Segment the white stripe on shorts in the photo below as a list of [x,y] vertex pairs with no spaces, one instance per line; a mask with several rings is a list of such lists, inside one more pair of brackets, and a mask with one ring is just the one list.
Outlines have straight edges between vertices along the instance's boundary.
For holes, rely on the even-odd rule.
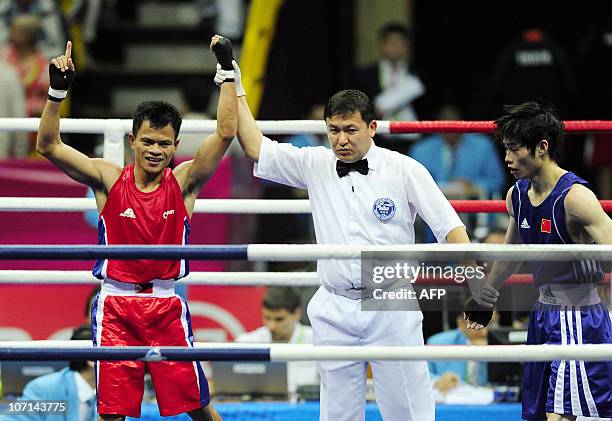
[[[593,417],[599,417],[596,405],[589,386],[585,365],[584,361],[579,361],[579,365],[581,377],[583,391],[586,400],[589,413],[588,416]],[[575,313],[575,317],[577,329],[577,341],[578,345],[583,345],[582,334],[581,317],[580,308]]]
[[[564,414],[564,383],[565,361],[561,360],[559,364],[555,386],[554,399],[554,412],[558,414]],[[565,321],[565,310],[562,306],[559,311],[560,311],[560,323],[561,337],[562,345],[567,345],[567,336]]]
[[[576,365],[576,360],[569,360],[570,376],[570,391],[572,414],[582,416],[582,411],[578,388]],[[569,344],[574,345],[575,343],[573,323],[573,310],[568,310],[567,313],[569,332]]]
[[[187,305],[185,301],[181,297],[177,295],[177,299],[179,299],[181,303],[181,322],[184,331],[186,344],[190,347],[194,348],[189,339],[189,327],[187,317]],[[198,362],[192,361],[193,368],[196,374],[197,384],[198,390],[201,395],[200,384],[200,374],[197,366]]]

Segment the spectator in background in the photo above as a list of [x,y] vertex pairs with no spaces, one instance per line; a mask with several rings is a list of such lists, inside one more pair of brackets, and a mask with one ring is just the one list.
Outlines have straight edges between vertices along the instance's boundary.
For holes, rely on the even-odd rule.
[[[263,299],[262,306],[262,317],[264,325],[256,330],[243,334],[236,338],[236,342],[251,343],[272,343],[313,344],[313,329],[298,322],[302,316],[301,299],[295,288],[287,287],[269,287]],[[319,380],[316,363],[309,361],[302,362],[288,362],[287,381],[289,393],[296,393],[297,386],[319,384]]]
[[[425,166],[437,184],[448,199],[487,199],[500,196],[505,183],[505,177],[498,152],[489,138],[485,135],[469,133],[443,133],[429,136],[413,145],[409,152],[410,156]],[[442,120],[460,120],[464,117],[461,112],[455,105],[445,104],[438,110],[437,119]],[[487,225],[493,222],[495,215],[486,216],[481,221],[475,213],[469,216],[463,215],[462,219],[470,231],[476,226]],[[434,242],[434,237],[430,230],[426,227],[424,242]]]
[[[410,64],[412,33],[404,26],[397,23],[389,23],[379,30],[380,57],[377,62],[369,66],[358,70],[355,76],[354,86],[372,98],[375,106],[377,117],[386,120],[411,121],[417,120],[417,114],[413,106],[413,101],[425,94],[425,86],[417,75],[413,73]],[[383,146],[389,147],[393,149],[403,149],[402,142],[390,142],[390,136],[386,143],[383,139]],[[393,139],[406,138],[416,139],[416,135],[395,135]]]
[[[1,417],[3,421],[28,421],[52,419],[71,421],[97,421],[94,364],[90,361],[71,361],[69,366],[59,371],[39,377],[31,381],[26,385],[22,397],[18,400],[31,401],[66,401],[67,411],[64,415],[46,416],[41,416],[36,413],[15,416],[5,415]],[[70,340],[92,340],[92,333],[90,325],[82,325],[74,330]]]
[[483,103],[486,107],[485,113],[490,116],[497,113],[505,104],[520,104],[531,98],[537,98],[545,102],[554,102],[560,115],[566,118],[582,114],[583,110],[582,99],[567,52],[550,39],[542,28],[532,28],[522,32],[519,39],[502,52],[497,64],[490,82],[488,95]]
[[19,15],[12,22],[10,32],[10,45],[0,48],[0,61],[5,61],[15,67],[19,75],[26,99],[26,113],[28,117],[39,117],[47,100],[49,84],[48,59],[38,50],[37,40],[40,29],[40,21],[35,15]]
[[52,0],[0,0],[0,44],[7,44],[10,37],[9,34],[9,29],[16,18],[23,15],[27,15],[36,16],[40,21],[41,31],[37,34],[36,43],[37,47],[46,58],[62,55],[66,41],[62,23],[62,17],[56,1]]
[[[183,100],[181,110],[183,116],[183,120],[210,120],[211,116],[206,113],[207,108],[211,97],[212,90],[209,83],[199,82],[191,82],[183,92]],[[197,151],[202,141],[208,135],[201,133],[182,133],[180,146],[177,150],[176,157],[184,156],[193,157]]]
[[[485,386],[487,383],[487,368],[485,362],[462,360],[464,361],[429,361],[428,365],[434,388],[445,394],[459,385],[463,383],[475,386]],[[471,329],[467,329],[463,314],[459,313],[455,317],[457,328],[435,334],[428,338],[427,345],[487,345],[487,332],[486,328],[478,331]]]
[[91,47],[95,40],[97,35],[98,23],[102,6],[102,0],[72,0],[70,5],[62,1],[62,5],[69,37],[73,43],[73,57],[77,65],[81,71],[92,65],[93,58],[90,52]]
[[247,5],[251,2],[246,2],[242,0],[197,0],[197,6],[199,11],[200,27],[204,31],[220,34],[224,34],[227,38],[236,39],[242,37],[245,24],[245,18],[247,14]]
[[[0,117],[15,118],[26,117],[25,95],[18,74],[13,66],[2,65],[0,62]],[[28,146],[26,145],[27,137],[27,133],[17,132],[8,132],[0,131],[0,159],[11,157],[22,157],[26,155]]]
[[[447,197],[458,198],[483,198],[500,197],[505,183],[505,177],[499,154],[491,141],[487,136],[471,133],[443,133],[429,136],[415,144],[410,150],[409,155],[425,166]],[[462,112],[455,105],[445,104],[440,109],[437,116],[439,120],[463,120]]]
[[[583,41],[581,48],[581,85],[585,87],[586,93],[589,100],[589,118],[611,120],[612,116],[611,97],[612,99],[612,85],[609,78],[612,73],[612,16],[610,16],[604,26],[595,28]],[[595,172],[595,184],[598,191],[598,196],[603,199],[612,199],[612,133],[594,133],[588,135],[585,150],[585,164]]]

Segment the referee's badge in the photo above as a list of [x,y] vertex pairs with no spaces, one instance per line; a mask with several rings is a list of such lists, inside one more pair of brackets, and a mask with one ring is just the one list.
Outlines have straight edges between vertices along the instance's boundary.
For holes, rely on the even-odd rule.
[[373,212],[376,217],[380,220],[384,222],[388,221],[395,215],[396,209],[394,202],[389,198],[378,198],[374,203],[373,208]]

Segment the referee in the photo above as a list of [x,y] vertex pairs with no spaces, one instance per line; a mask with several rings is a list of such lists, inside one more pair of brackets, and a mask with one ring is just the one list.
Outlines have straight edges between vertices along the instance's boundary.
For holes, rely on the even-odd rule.
[[[439,242],[470,243],[465,228],[458,216],[423,166],[411,158],[375,145],[372,139],[376,130],[373,104],[363,92],[348,89],[337,93],[327,103],[324,114],[331,150],[324,147],[308,147],[300,148],[270,140],[262,135],[248,107],[240,77],[240,70],[234,61],[234,70],[227,76],[224,70],[218,70],[215,81],[222,84],[226,77],[235,79],[239,99],[238,138],[246,154],[256,162],[254,169],[255,176],[309,191],[317,244],[378,245],[411,244],[415,243],[414,224],[417,213],[428,223]],[[313,329],[315,345],[357,346],[400,346],[423,345],[422,311],[363,311],[361,307],[363,289],[360,261],[326,259],[318,262],[318,277],[322,285],[308,305],[308,313]],[[434,421],[434,401],[426,361],[370,361],[378,406],[385,421]],[[364,420],[367,362],[321,361],[318,366],[321,379],[320,420],[349,421]]]

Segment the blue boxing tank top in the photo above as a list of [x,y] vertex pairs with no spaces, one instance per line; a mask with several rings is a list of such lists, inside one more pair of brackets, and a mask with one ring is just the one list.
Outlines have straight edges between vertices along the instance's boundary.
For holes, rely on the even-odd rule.
[[[539,206],[533,206],[528,197],[528,192],[531,182],[525,178],[516,182],[512,194],[512,204],[515,222],[523,244],[574,244],[565,225],[565,213],[564,200],[570,188],[577,183],[589,187],[588,182],[571,172],[566,172],[559,180],[551,192]],[[543,262],[531,261],[534,283],[538,287],[545,284],[574,284],[595,283],[603,279],[603,271],[601,265],[593,260],[587,260],[575,261],[568,260],[561,262]]]

